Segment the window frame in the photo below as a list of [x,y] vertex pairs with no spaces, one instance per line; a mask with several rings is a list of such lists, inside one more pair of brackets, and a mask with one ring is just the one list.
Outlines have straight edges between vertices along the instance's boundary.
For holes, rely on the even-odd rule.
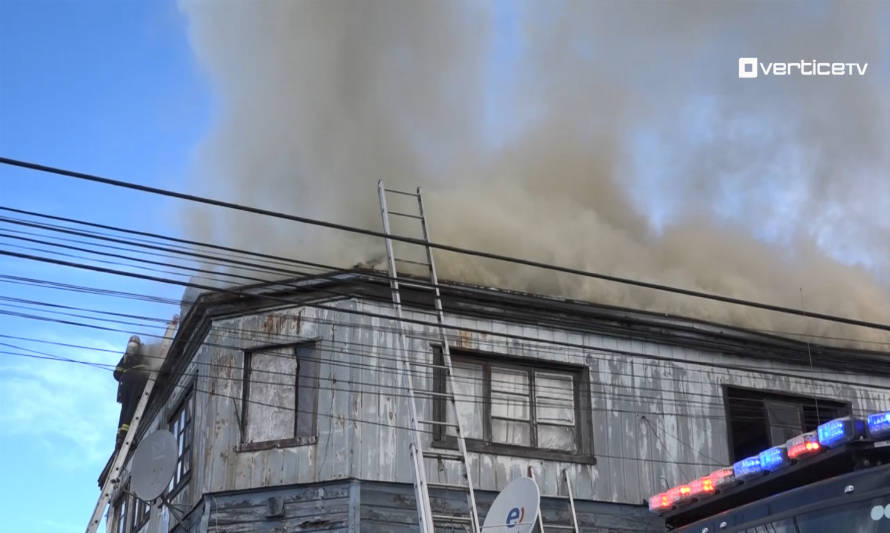
[[[592,430],[593,425],[590,398],[589,367],[570,365],[537,359],[529,359],[478,351],[451,349],[451,355],[453,364],[467,363],[481,366],[483,376],[482,439],[464,438],[468,451],[520,457],[589,464],[596,464],[593,445]],[[574,422],[576,449],[572,451],[537,447],[538,431],[535,385],[535,372],[571,375],[573,380]],[[491,366],[527,372],[529,391],[529,405],[530,447],[492,441],[491,388]],[[433,418],[438,421],[446,421],[446,399],[442,394],[446,392],[446,376],[441,345],[433,345],[434,358],[433,383],[435,394],[433,400]],[[433,428],[433,447],[457,449],[456,437],[447,435],[445,426],[436,423]]]
[[[166,490],[168,499],[174,497],[190,482],[193,465],[193,456],[195,404],[195,389],[193,380],[188,386],[170,413],[167,424],[177,443],[177,460],[173,476]],[[184,429],[177,431],[175,427],[184,409],[187,416]],[[179,454],[179,439],[181,433],[183,437],[183,453]],[[188,470],[183,472],[181,466],[185,461],[186,455],[188,455]]]
[[[742,400],[759,401],[759,406],[763,411],[762,415],[764,435],[771,443],[771,427],[767,410],[767,403],[778,403],[795,404],[800,407],[801,433],[815,430],[815,427],[807,431],[807,416],[804,409],[819,403],[832,410],[845,410],[847,415],[852,414],[852,402],[844,400],[815,396],[810,396],[766,389],[760,389],[729,384],[722,384],[722,389],[725,417],[728,456],[731,461],[738,461],[745,457],[736,456],[736,444],[734,440],[733,422],[735,418],[732,413],[731,398],[734,392],[737,399]],[[821,412],[816,423],[823,423],[833,418],[824,416]],[[785,427],[781,424],[777,425]]]
[[140,530],[149,522],[150,518],[152,502],[148,502],[134,496],[132,505],[133,511],[132,527],[131,531],[136,532]]
[[[297,349],[301,347],[309,347],[313,350],[313,354],[317,354],[318,339],[309,339],[296,342],[279,344],[263,345],[243,351],[242,388],[240,427],[240,440],[238,448],[238,452],[246,452],[280,448],[310,445],[317,443],[318,394],[319,362],[315,361],[315,375],[311,378],[314,384],[315,390],[311,419],[311,426],[310,435],[298,436],[299,427],[300,399],[300,375],[303,364]],[[245,442],[249,420],[250,412],[249,408],[251,361],[253,355],[280,349],[292,349],[292,354],[296,361],[297,366],[294,376],[295,403],[294,420],[292,437],[265,441],[251,442]]]
[[114,511],[114,526],[112,530],[116,533],[129,533],[131,531],[131,526],[129,522],[130,501],[129,494],[129,487],[127,486],[121,493],[115,502],[113,507]]

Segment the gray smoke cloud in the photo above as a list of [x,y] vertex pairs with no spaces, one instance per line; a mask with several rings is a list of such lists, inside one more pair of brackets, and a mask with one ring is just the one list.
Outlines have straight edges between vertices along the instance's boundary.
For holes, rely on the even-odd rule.
[[[890,184],[884,174],[890,162],[889,13],[880,3],[732,3],[566,2],[507,3],[386,1],[210,2],[184,0],[194,52],[212,80],[217,96],[216,124],[196,152],[191,189],[212,196],[367,228],[380,228],[375,186],[378,178],[395,188],[424,187],[433,240],[605,273],[880,322],[889,322],[887,237],[890,232]],[[508,265],[440,253],[441,277],[692,316],[761,329],[886,341],[885,335]],[[383,243],[254,216],[193,209],[186,214],[190,231],[199,238],[345,266],[382,255]],[[864,78],[766,77],[738,80],[737,59],[754,56],[763,61],[821,60],[869,63]]]

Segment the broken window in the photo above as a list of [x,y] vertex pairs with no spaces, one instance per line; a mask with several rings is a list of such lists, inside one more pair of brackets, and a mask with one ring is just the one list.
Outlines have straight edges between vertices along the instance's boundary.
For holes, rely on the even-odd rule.
[[245,354],[244,387],[242,413],[242,447],[250,449],[278,446],[290,446],[311,443],[315,436],[315,420],[317,396],[317,362],[314,342],[294,345],[277,346],[250,351]]
[[[583,437],[581,426],[589,427],[589,409],[583,409],[579,402],[585,395],[582,391],[584,371],[579,368],[470,354],[461,352],[452,356],[456,410],[459,414],[468,447],[475,450],[514,452],[521,449],[536,450],[551,450],[557,454],[570,455],[589,454],[590,440]],[[441,397],[434,407],[436,418],[454,424],[454,412]],[[456,429],[448,424],[436,430],[436,440],[445,445],[456,436]],[[436,387],[438,392],[451,391],[451,386],[440,368],[437,372]],[[441,363],[442,357],[438,352],[437,357]]]
[[732,460],[737,461],[756,454],[773,446],[785,444],[787,440],[805,432],[812,431],[820,424],[833,419],[850,415],[850,404],[828,399],[793,395],[727,386],[724,390],[730,451]]

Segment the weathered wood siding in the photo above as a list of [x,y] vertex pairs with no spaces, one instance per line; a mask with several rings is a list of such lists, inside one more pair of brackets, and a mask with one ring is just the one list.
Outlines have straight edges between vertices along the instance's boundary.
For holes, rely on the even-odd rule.
[[278,487],[232,493],[212,494],[205,495],[201,504],[174,529],[174,533],[222,533],[341,532],[345,533],[355,531],[356,506],[354,496],[359,491],[353,482],[344,481],[292,486]]
[[[409,420],[402,380],[395,371],[398,344],[393,321],[344,312],[298,307],[217,320],[179,384],[183,390],[195,374],[196,413],[192,479],[176,500],[188,509],[197,504],[203,494],[352,478],[364,480],[410,484],[413,478],[408,452]],[[586,367],[589,373],[595,464],[539,460],[472,452],[471,471],[478,489],[495,492],[533,466],[544,496],[566,496],[561,471],[569,470],[576,499],[638,505],[652,494],[707,473],[729,462],[722,385],[730,385],[851,401],[855,415],[890,408],[889,380],[867,375],[849,375],[760,360],[750,360],[701,350],[549,328],[449,315],[449,323],[460,328],[523,336],[521,340],[463,331],[449,335],[453,347]],[[239,451],[243,350],[268,344],[317,338],[320,351],[317,443],[309,445],[252,452]],[[409,324],[409,348],[411,354],[431,363],[436,328]],[[366,300],[327,301],[327,305],[379,314],[391,314],[391,307]],[[430,463],[430,481],[456,483],[461,480],[456,464],[439,468]],[[432,418],[430,401],[419,400],[420,418]],[[430,376],[415,378],[415,388],[431,390]],[[431,314],[408,311],[406,318],[431,321]],[[365,520],[375,519],[362,502]],[[157,428],[167,425],[160,417],[152,422]],[[834,383],[829,380],[844,380],[855,384]]]
[[[374,482],[361,482],[360,521],[362,533],[419,532],[416,508],[414,502],[414,489],[411,485]],[[586,501],[575,501],[575,511],[582,531],[595,531],[599,533],[639,533],[664,531],[664,523],[644,508],[637,506]],[[430,504],[435,514],[461,514],[466,517],[467,503],[466,496],[462,492],[433,489],[430,493]],[[572,520],[568,500],[561,498],[541,498],[541,510],[545,525],[572,526]],[[476,495],[476,501],[482,521],[498,493],[489,491],[478,491]],[[454,532],[463,532],[462,527],[455,527]]]

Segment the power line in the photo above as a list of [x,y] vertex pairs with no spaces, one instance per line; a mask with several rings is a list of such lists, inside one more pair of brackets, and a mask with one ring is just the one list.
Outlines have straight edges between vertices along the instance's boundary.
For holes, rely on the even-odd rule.
[[[142,274],[111,269],[82,263],[78,263],[28,254],[0,250],[0,255],[5,255],[66,266],[131,277],[164,283],[198,288],[207,291],[258,298],[292,304],[298,303],[292,300],[268,294],[256,295],[242,290],[222,288],[198,284],[192,281],[186,282]],[[368,316],[389,320],[393,319],[392,315],[340,308],[334,308],[325,304],[298,302],[302,306]],[[492,332],[463,327],[444,325],[449,329],[488,334]],[[429,321],[406,318],[402,322],[431,326],[436,324]],[[295,287],[297,282],[268,283],[266,287],[282,286]],[[717,346],[721,345],[720,341],[710,341]],[[340,292],[338,296],[351,296]],[[726,347],[731,345],[723,343]]]
[[274,211],[140,184],[29,162],[4,157],[0,157],[0,163],[12,166],[123,188],[266,216],[372,237],[389,239],[415,245],[426,246],[450,252],[570,274],[644,288],[760,309],[881,330],[890,332],[890,325],[802,310],[698,291],[593,272],[498,254],[427,241],[422,239],[398,235],[390,235],[379,231]]
[[[586,363],[587,358],[598,359],[602,361],[622,355],[670,363],[681,363],[716,368],[722,371],[739,371],[765,373],[763,367],[752,367],[741,365],[729,365],[652,355],[613,349],[605,349],[587,345],[581,345],[530,338],[526,338],[531,343],[521,348],[525,352],[539,356],[543,354],[566,354],[566,351],[547,350],[535,344],[546,344],[563,345],[584,350],[584,354],[576,354],[580,362]],[[134,333],[150,337],[164,338],[161,335],[80,322],[14,312],[0,312],[8,315],[103,330],[120,332],[129,334]],[[884,387],[821,377],[810,377],[772,370],[765,372],[773,375],[803,380],[855,385],[883,389]],[[240,334],[256,333],[265,336],[270,343],[289,338],[294,341],[305,340],[302,336],[289,337],[285,335],[253,330],[228,328],[216,325],[218,331],[228,331]],[[368,324],[361,323],[319,319],[307,316],[301,316],[300,320],[321,325],[365,328]],[[375,349],[374,356],[381,359],[399,361],[395,356],[388,357],[380,352],[380,348],[372,345],[363,345]],[[409,333],[409,337],[421,340],[435,340],[435,338],[415,333]],[[379,325],[374,329],[390,332],[397,332],[398,328]],[[672,380],[678,383],[702,384],[707,382],[694,380]],[[244,350],[242,346],[221,345],[217,347],[239,350]],[[138,326],[141,324],[124,321],[114,321]],[[507,338],[516,337],[505,333],[498,335]],[[641,363],[659,368],[658,363]],[[632,374],[617,373],[616,376],[632,376]],[[791,369],[805,373],[808,369]],[[705,370],[690,369],[705,374]],[[102,322],[101,318],[87,317]],[[408,353],[417,352],[409,348]],[[506,340],[500,343],[506,346]],[[418,352],[425,356],[427,352]],[[162,319],[151,319],[158,322]],[[343,308],[332,308],[338,310]],[[150,317],[140,317],[146,319]]]
[[[673,399],[665,396],[666,389],[642,387],[636,384],[624,385],[617,383],[595,382],[592,394],[605,397],[609,401],[619,404],[625,402],[637,403],[642,401],[689,406],[698,405],[723,410],[723,396],[697,392],[677,390],[676,393],[681,396],[706,397],[718,398],[719,402],[712,402],[677,398]],[[380,347],[347,341],[337,341],[333,339],[325,342],[352,347],[352,351],[315,348],[321,354],[337,355],[342,354],[358,357],[370,355],[383,360],[398,360],[394,357],[387,357],[379,353]],[[306,358],[333,367],[345,367],[361,371],[380,372],[398,372],[398,368],[340,361],[321,357],[322,358]],[[657,412],[636,409],[629,411],[618,409],[614,406],[592,409],[596,411],[645,413],[669,416],[694,417],[703,416],[722,420],[723,416],[709,416],[700,414]],[[211,368],[220,368],[241,371],[243,367],[235,365],[223,365],[216,363],[193,361],[196,365]],[[241,351],[245,350],[243,346],[204,342],[205,346]],[[379,384],[339,378],[331,378],[332,382],[347,382],[351,384],[378,387]],[[609,392],[605,387],[638,391],[633,393]],[[686,383],[701,385],[713,385],[706,381],[682,380]],[[468,382],[479,381],[479,378],[469,378],[457,377],[458,382]],[[465,398],[483,398],[482,396],[463,393],[457,393]],[[372,348],[367,351],[355,351],[356,344]],[[639,391],[650,390],[661,396],[647,396]],[[418,373],[418,377],[430,379],[430,370],[422,373]],[[0,335],[2,337],[33,341],[33,339]],[[499,383],[510,384],[510,381],[494,380]],[[305,342],[306,337],[298,337],[296,340]],[[277,373],[264,370],[263,373],[272,375]],[[158,356],[146,356],[149,358],[164,359]],[[394,386],[392,388],[401,390],[403,387]],[[801,376],[799,379],[813,380]],[[543,389],[539,385],[536,389]],[[601,390],[595,388],[600,386]]]
[[[327,274],[336,273],[347,273],[352,271],[334,266],[297,260],[279,256],[275,256],[193,241],[189,241],[159,234],[153,234],[78,220],[0,206],[1,210],[106,229],[137,235],[150,235],[155,238],[177,242],[184,242],[194,246],[199,246],[263,258],[268,261],[297,264],[320,270]],[[890,342],[865,340],[851,338],[774,330],[747,328],[753,331],[768,334],[807,338],[811,338],[881,345],[890,345]],[[87,236],[91,238],[133,245],[131,242],[110,237],[56,226],[0,217],[0,221],[37,227],[67,233]],[[223,259],[242,268],[261,272],[302,276],[319,275],[300,270],[290,270],[270,267],[258,264],[235,260],[229,256]],[[148,243],[144,245],[153,250],[165,250],[180,254],[198,257],[206,262],[220,257],[200,254],[190,250],[161,247]],[[365,275],[389,281],[391,279],[388,275],[368,270]],[[243,278],[270,283],[266,279],[241,276]],[[211,271],[204,271],[218,275],[230,276],[230,273],[215,273]],[[346,295],[331,289],[326,290],[332,294]],[[449,287],[450,290],[469,291],[458,287]],[[428,282],[414,280],[414,282],[429,286]],[[89,250],[95,254],[103,254],[104,252]],[[141,260],[138,258],[128,258],[135,261]],[[278,282],[284,285],[291,285],[286,282]],[[193,270],[193,267],[179,267]],[[222,265],[218,262],[210,264]]]
[[[334,420],[340,420],[359,424],[379,426],[397,430],[414,431],[414,428],[393,423],[369,420],[362,418],[356,418],[339,414],[330,414],[321,412],[317,409],[313,411],[275,404],[252,399],[246,399],[219,391],[202,389],[195,383],[192,390],[214,397],[236,400],[250,404],[276,408],[301,413],[324,417]],[[620,456],[601,453],[595,453],[595,457],[632,461],[703,466],[723,466],[719,464],[712,464],[693,462],[687,462],[663,459],[654,459],[635,457]],[[85,361],[63,359],[36,355],[6,352],[0,351],[0,354],[5,354],[77,364],[82,364],[95,367],[102,370],[111,371],[112,369],[98,366],[94,363]],[[432,435],[435,431],[419,429],[419,432]],[[349,390],[335,389],[344,392],[350,392]]]

